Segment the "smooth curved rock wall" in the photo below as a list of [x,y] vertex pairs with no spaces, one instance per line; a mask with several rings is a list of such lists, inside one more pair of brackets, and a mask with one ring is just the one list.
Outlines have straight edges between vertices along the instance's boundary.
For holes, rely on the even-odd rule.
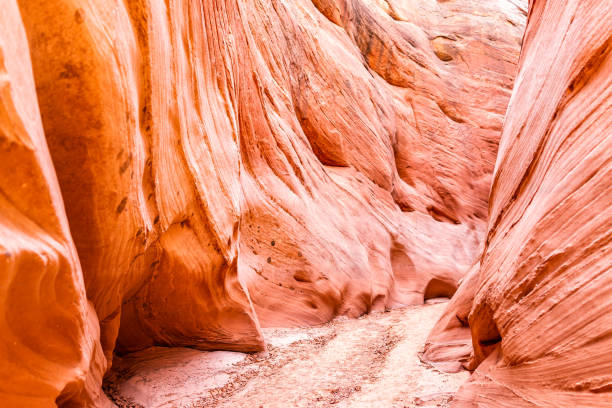
[[54,407],[56,399],[61,402],[75,398],[89,404],[104,405],[105,399],[99,387],[106,364],[99,341],[99,326],[96,314],[86,297],[80,263],[70,233],[58,182],[46,143],[40,116],[25,31],[20,21],[19,10],[15,2],[11,1],[0,8],[0,158],[0,282],[0,405],[7,407]]
[[454,407],[612,407],[612,362],[609,351],[612,346],[610,311],[612,307],[612,183],[612,9],[607,1],[570,1],[538,0],[531,3],[518,76],[505,121],[490,199],[489,231],[480,269],[473,278],[465,281],[443,318],[432,333],[424,358],[442,364],[450,357],[466,356],[470,352],[460,340],[469,324],[473,351],[468,367],[476,370],[468,383],[459,391]]
[[512,84],[525,11],[511,1],[486,5],[467,2],[390,2],[334,0],[262,1],[240,3],[240,14],[247,29],[247,41],[239,92],[241,143],[244,170],[241,177],[245,198],[241,245],[240,267],[262,326],[318,324],[338,314],[353,316],[402,304],[421,303],[426,296],[450,295],[479,251],[487,213],[487,198],[503,116]]

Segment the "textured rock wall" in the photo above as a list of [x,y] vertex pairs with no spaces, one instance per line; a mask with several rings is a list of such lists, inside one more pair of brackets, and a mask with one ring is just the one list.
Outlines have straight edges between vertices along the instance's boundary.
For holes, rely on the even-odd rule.
[[450,295],[476,255],[485,226],[487,195],[505,106],[511,88],[523,24],[523,9],[511,2],[482,3],[421,1],[417,2],[333,1],[257,1],[240,4],[240,13],[247,32],[247,48],[243,59],[245,76],[240,80],[240,129],[244,169],[241,178],[246,200],[241,243],[240,267],[262,326],[322,323],[337,314],[356,316],[370,310],[423,301],[424,296]]
[[[232,6],[203,1],[199,8],[186,1],[170,5],[160,1],[135,1],[131,2],[113,1],[27,0],[19,3],[31,45],[33,64],[44,127],[66,204],[66,209],[83,268],[87,292],[100,318],[103,346],[110,360],[119,331],[121,350],[139,349],[154,344],[257,350],[263,345],[245,288],[238,282],[237,263],[241,191],[239,181],[240,161],[233,84],[233,46],[216,42],[229,36],[236,18]],[[217,26],[216,17],[229,20]]]
[[0,158],[0,276],[0,404],[4,407],[51,407],[59,395],[60,401],[76,396],[85,403],[93,403],[101,394],[99,387],[106,364],[99,342],[99,326],[95,311],[87,301],[78,256],[70,234],[61,194],[43,133],[26,37],[15,1],[11,1],[0,8]]
[[[474,354],[469,365],[476,370],[471,379],[460,391],[455,405],[459,407],[612,407],[611,311],[612,290],[612,150],[612,9],[608,1],[538,1],[531,3],[518,76],[504,126],[490,200],[489,232],[480,270],[459,289],[459,294],[433,333],[425,357],[443,361],[446,353],[462,355],[460,319],[470,326]],[[464,306],[471,303],[471,312]]]
[[[5,395],[17,395],[29,387],[40,391],[41,407],[58,397],[61,405],[104,405],[98,391],[102,374],[112,362],[113,351],[121,353],[157,345],[252,351],[264,348],[259,326],[317,324],[342,314],[352,316],[451,293],[481,247],[487,213],[487,198],[501,124],[515,72],[525,14],[522,3],[508,0],[487,4],[468,1],[298,1],[100,0],[11,0],[2,17],[4,63],[12,90],[4,100],[17,107],[2,116],[4,145],[17,150],[16,125],[25,122],[22,140],[32,140],[21,154],[3,151],[2,191],[9,191],[7,209],[1,216],[4,231],[0,246],[21,245],[2,259],[41,259],[37,268],[7,266],[17,284],[6,287],[6,316],[18,320],[26,293],[44,293],[40,303],[29,302],[31,320],[20,320],[21,336],[1,349],[3,362],[23,346],[29,354],[6,370],[23,372],[24,378],[1,385]],[[55,310],[66,320],[35,333],[29,321],[54,321]],[[43,277],[61,270],[62,282],[32,280],[24,271]],[[42,340],[53,345],[54,335],[60,340],[43,358],[35,355],[46,348],[27,342]],[[20,219],[37,224],[38,232],[15,224]],[[22,242],[13,239],[17,233],[30,237]],[[24,406],[17,396],[8,405]]]

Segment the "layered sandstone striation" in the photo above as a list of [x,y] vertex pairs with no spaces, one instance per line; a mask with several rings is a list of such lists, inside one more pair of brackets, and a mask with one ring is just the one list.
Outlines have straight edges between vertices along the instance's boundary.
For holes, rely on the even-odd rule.
[[[25,0],[20,2],[23,19],[28,34],[44,128],[66,204],[66,210],[83,269],[88,297],[94,305],[100,320],[102,345],[110,360],[117,336],[122,350],[140,349],[154,344],[208,348],[261,349],[263,342],[245,289],[238,279],[238,247],[241,193],[239,175],[240,162],[233,76],[232,46],[220,46],[217,40],[227,37],[237,19],[231,7],[204,1],[199,7],[178,3],[168,8],[164,2],[129,2],[129,7],[122,1]],[[211,31],[216,17],[230,20]]]
[[[264,347],[260,326],[317,325],[339,315],[353,316],[451,294],[480,251],[487,215],[487,200],[500,129],[513,82],[526,12],[521,2],[510,0],[484,4],[469,1],[279,0],[227,1],[163,0],[10,0],[2,12],[2,99],[6,112],[2,117],[2,239],[7,274],[3,306],[8,320],[0,327],[16,334],[1,350],[3,362],[25,353],[4,370],[25,373],[2,385],[5,395],[35,395],[44,407],[56,398],[62,405],[100,405],[99,384],[114,355],[161,345],[256,352]],[[31,292],[39,300],[22,304]],[[45,347],[29,342],[44,339]]]
[[502,119],[513,80],[523,23],[523,10],[509,1],[486,6],[465,2],[438,3],[434,1],[406,2],[328,0],[270,1],[258,0],[239,5],[241,17],[247,28],[247,48],[244,54],[240,122],[243,169],[241,177],[245,201],[241,243],[240,268],[262,326],[281,326],[323,323],[339,313],[352,316],[401,304],[421,303],[425,297],[453,294],[457,282],[477,255],[486,220],[486,202]]
[[489,233],[481,267],[465,282],[432,335],[424,357],[436,361],[470,352],[461,343],[461,332],[466,333],[468,324],[474,349],[468,367],[477,369],[471,379],[459,392],[455,407],[612,407],[612,359],[609,352],[611,347],[612,271],[612,100],[612,9],[607,1],[568,2],[539,0],[531,2],[518,76],[504,126],[490,199]]

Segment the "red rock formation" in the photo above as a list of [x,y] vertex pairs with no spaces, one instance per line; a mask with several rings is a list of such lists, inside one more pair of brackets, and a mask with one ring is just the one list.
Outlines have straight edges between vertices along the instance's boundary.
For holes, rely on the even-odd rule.
[[[455,407],[612,407],[611,309],[612,291],[612,183],[612,9],[609,2],[592,0],[569,2],[538,0],[531,3],[518,77],[505,122],[490,200],[489,234],[478,277],[465,284],[474,289],[459,289],[465,296],[454,301],[455,305],[473,301],[469,321],[474,351],[471,367],[478,367],[470,380],[459,392]],[[457,310],[452,304],[432,336],[431,358],[438,359],[454,334],[443,330],[445,325],[459,331],[456,324],[449,324]]]
[[[73,297],[66,297],[75,328],[72,362],[65,363],[47,397],[52,399],[71,381],[60,402],[93,405],[104,365],[97,350],[98,327],[84,297],[81,279],[99,320],[100,342],[109,364],[114,350],[122,352],[160,345],[252,351],[264,347],[258,323],[266,326],[317,324],[341,314],[352,316],[451,293],[479,250],[485,227],[487,197],[501,123],[515,71],[525,12],[511,0],[485,4],[468,2],[341,0],[252,1],[150,0],[17,0],[28,38],[44,133],[54,163],[78,260],[68,232],[60,197],[48,157],[28,153],[46,177],[26,174],[4,186],[23,202],[25,218],[45,217],[63,232],[54,236],[68,263],[63,273],[72,276]],[[48,210],[16,187],[29,180],[37,180],[36,191],[49,191],[55,200]],[[15,66],[29,65],[22,32],[21,45],[7,56]],[[13,2],[5,31],[22,30]],[[27,100],[35,110],[32,86],[9,100]],[[45,145],[36,114],[37,131],[27,132],[38,147]],[[23,71],[14,80],[33,82],[30,72]],[[97,364],[84,384],[88,362]],[[9,113],[5,122],[17,120],[20,114]]]
[[[180,2],[168,8],[162,1],[132,1],[127,8],[124,2],[103,0],[86,3],[70,0],[27,0],[19,2],[32,49],[33,65],[45,131],[61,185],[70,224],[82,264],[88,294],[101,320],[102,344],[110,360],[119,331],[122,350],[140,349],[154,344],[247,350],[259,350],[264,345],[246,292],[237,278],[237,263],[240,201],[238,136],[233,78],[232,47],[215,42],[229,35],[237,18],[231,7],[204,1],[200,7]],[[216,16],[230,21],[210,31]]]
[[355,316],[370,310],[423,301],[424,296],[450,295],[477,253],[486,217],[486,202],[499,131],[514,73],[523,19],[522,11],[508,2],[487,5],[464,2],[443,3],[421,2],[419,7],[401,2],[387,2],[302,0],[293,2],[260,0],[240,4],[240,14],[248,28],[240,97],[240,123],[244,170],[241,178],[247,204],[242,224],[240,268],[263,326],[317,324],[340,314]]
[[86,298],[79,260],[71,237],[57,180],[45,140],[38,107],[27,41],[16,3],[9,1],[2,4],[0,11],[0,158],[0,285],[0,405],[4,407],[47,407],[74,398],[89,404],[101,397],[99,386],[106,364],[99,342],[99,327],[96,315]]

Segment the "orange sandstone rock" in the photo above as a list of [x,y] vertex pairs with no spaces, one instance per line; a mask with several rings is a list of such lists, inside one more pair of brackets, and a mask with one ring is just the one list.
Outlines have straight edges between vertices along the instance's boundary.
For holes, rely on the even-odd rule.
[[84,4],[73,0],[26,0],[19,2],[32,49],[32,58],[44,128],[62,189],[70,225],[81,260],[88,296],[94,305],[100,319],[102,345],[110,361],[118,335],[120,350],[137,350],[154,344],[247,350],[260,350],[264,344],[246,290],[239,281],[237,268],[241,191],[239,180],[240,163],[235,100],[234,45],[216,41],[229,38],[237,19],[237,10],[231,4],[178,2],[170,7],[164,1],[95,1]]
[[[515,72],[525,12],[520,3],[510,0],[486,4],[468,1],[278,0],[237,1],[161,0],[17,0],[32,54],[33,78],[29,70],[28,50],[15,6],[3,12],[6,47],[13,47],[4,60],[28,70],[13,69],[8,77],[20,86],[7,101],[30,101],[26,109],[34,109],[38,98],[44,131],[61,189],[60,195],[46,150],[29,150],[21,155],[2,154],[25,171],[2,179],[17,211],[48,234],[55,229],[52,241],[23,227],[13,226],[18,215],[1,215],[8,234],[23,230],[36,254],[61,253],[71,295],[42,306],[32,302],[32,313],[52,313],[63,308],[71,343],[48,352],[68,355],[55,374],[36,377],[53,384],[44,394],[47,403],[63,391],[61,404],[97,405],[100,379],[113,354],[143,349],[153,345],[253,351],[264,348],[259,326],[320,324],[338,315],[356,316],[369,311],[422,302],[425,298],[451,295],[480,250],[487,216],[487,199],[502,120]],[[40,120],[35,113],[26,123],[37,128],[24,134],[44,147]],[[4,115],[10,134],[22,112]],[[64,287],[43,281],[33,293]],[[15,319],[20,305],[11,302],[8,315]],[[35,204],[46,190],[52,204]],[[84,287],[100,324],[84,297]],[[44,275],[47,267],[42,265],[32,270]],[[20,386],[39,386],[24,379]],[[6,299],[22,292],[9,290]],[[64,218],[63,199],[70,230]]]
[[105,399],[100,388],[101,379],[107,365],[99,342],[99,327],[95,311],[87,301],[78,257],[71,237],[57,180],[45,140],[38,107],[27,41],[16,2],[9,0],[0,7],[0,158],[0,277],[0,406],[9,408],[54,406],[56,402],[69,404],[74,401],[105,406]]
[[[454,304],[466,303],[472,291],[473,303],[468,319],[474,350],[471,368],[477,368],[471,379],[459,392],[454,407],[612,407],[611,313],[612,287],[612,183],[612,9],[609,2],[592,0],[567,2],[538,0],[531,2],[519,72],[505,122],[490,200],[489,232],[480,270],[476,279],[464,283],[474,289],[458,289],[465,295]],[[452,304],[430,340],[433,347],[426,352],[436,359],[451,334],[443,328],[458,310]]]

